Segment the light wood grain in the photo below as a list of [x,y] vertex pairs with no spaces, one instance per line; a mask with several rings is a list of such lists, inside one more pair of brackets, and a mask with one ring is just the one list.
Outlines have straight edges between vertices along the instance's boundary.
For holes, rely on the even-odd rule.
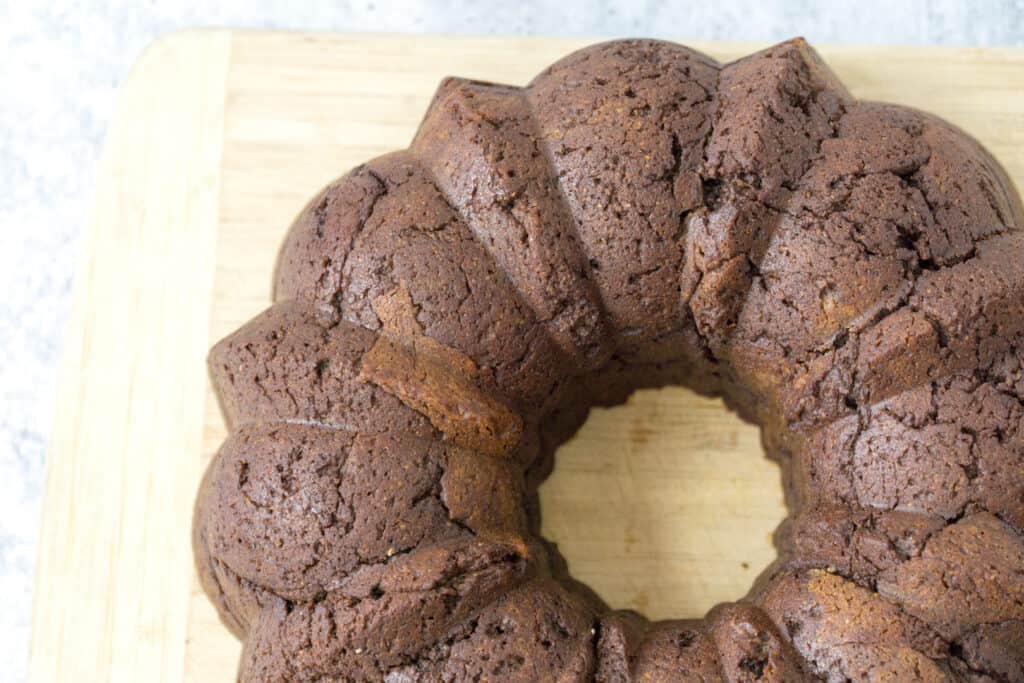
[[84,262],[79,269],[49,455],[38,568],[30,670],[31,681],[182,681],[192,576],[187,528],[196,478],[200,475],[205,387],[202,366],[207,347],[217,228],[224,96],[230,41],[228,33],[184,34],[151,46],[128,78],[103,156]]
[[[320,186],[362,160],[407,144],[440,78],[449,74],[523,84],[540,68],[589,40],[319,35],[231,32],[189,32],[171,36],[147,51],[127,83],[105,150],[85,263],[79,272],[49,461],[31,659],[31,681],[232,681],[240,647],[219,623],[194,579],[188,542],[191,506],[202,468],[226,434],[205,377],[203,358],[209,345],[267,306],[274,253],[291,218]],[[762,458],[757,433],[713,402],[676,389],[639,393],[624,408],[596,412],[575,439],[560,451],[556,472],[542,489],[546,533],[560,543],[573,571],[615,605],[636,607],[653,617],[698,615],[716,602],[738,597],[773,555],[769,535],[783,515],[777,469]],[[844,47],[821,50],[857,95],[927,108],[963,126],[990,147],[1015,178],[1024,178],[1024,51]],[[757,46],[697,45],[724,60]]]

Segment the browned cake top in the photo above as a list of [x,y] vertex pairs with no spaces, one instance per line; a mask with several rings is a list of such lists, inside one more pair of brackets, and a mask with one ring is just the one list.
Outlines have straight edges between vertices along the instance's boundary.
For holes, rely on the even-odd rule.
[[[212,349],[209,367],[232,433],[211,466],[197,506],[195,542],[203,584],[228,624],[246,639],[242,681],[944,681],[1024,681],[1024,404],[1024,209],[998,164],[968,135],[921,111],[855,100],[804,41],[793,40],[725,65],[677,44],[633,39],[597,45],[565,57],[522,88],[453,79],[443,82],[410,149],[372,160],[331,184],[298,216],[280,253],[274,306]],[[554,452],[596,405],[616,405],[637,388],[668,383],[720,395],[743,416],[761,425],[768,455],[780,462],[792,514],[777,533],[779,557],[740,602],[716,607],[704,620],[649,622],[636,614],[612,611],[567,575],[562,558],[540,536],[536,487],[550,469]]]

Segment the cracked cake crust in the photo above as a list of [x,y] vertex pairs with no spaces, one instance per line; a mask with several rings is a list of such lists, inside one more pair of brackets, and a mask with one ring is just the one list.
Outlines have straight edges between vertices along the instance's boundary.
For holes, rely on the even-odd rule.
[[[193,539],[200,579],[227,625],[245,640],[240,681],[731,681],[926,681],[1007,682],[1024,680],[1024,253],[1024,208],[999,165],[970,136],[929,114],[852,97],[807,43],[795,39],[725,65],[681,45],[626,39],[588,47],[547,68],[524,88],[451,78],[443,81],[410,148],[365,163],[325,188],[296,218],[278,258],[273,307],[216,345],[208,357],[211,376],[231,432],[204,478],[196,508]],[[580,426],[591,406],[620,404],[635,389],[669,383],[716,395],[762,430],[767,455],[780,463],[790,516],[775,533],[779,557],[740,601],[716,607],[703,620],[648,621],[635,613],[611,610],[569,575],[556,550],[541,538],[536,488],[550,470],[555,449]]]

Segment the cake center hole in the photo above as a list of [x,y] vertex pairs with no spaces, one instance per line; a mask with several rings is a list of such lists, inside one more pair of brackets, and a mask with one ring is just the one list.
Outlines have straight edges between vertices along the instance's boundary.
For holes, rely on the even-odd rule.
[[651,619],[699,617],[717,603],[737,600],[747,592],[756,576],[776,558],[771,535],[786,515],[779,467],[764,457],[758,428],[741,420],[718,399],[708,399],[681,387],[636,391],[625,404],[609,409],[594,409],[580,430],[556,452],[554,471],[540,488],[543,536],[557,543],[573,577],[589,585],[614,609],[635,609]]

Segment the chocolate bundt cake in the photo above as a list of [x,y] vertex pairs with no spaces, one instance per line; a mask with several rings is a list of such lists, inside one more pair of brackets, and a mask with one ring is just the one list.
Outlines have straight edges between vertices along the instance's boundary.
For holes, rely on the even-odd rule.
[[[361,165],[320,192],[293,224],[280,255],[273,306],[212,349],[209,368],[231,431],[202,484],[194,529],[198,569],[225,622],[245,639],[241,681],[1022,681],[1024,671],[1024,209],[1000,167],[971,137],[933,116],[899,106],[856,101],[803,40],[790,41],[723,66],[693,50],[667,42],[628,40],[597,45],[565,57],[522,88],[457,79],[444,80],[410,148]],[[649,622],[635,613],[613,611],[569,576],[555,549],[540,537],[537,486],[550,471],[554,452],[579,426],[592,406],[620,404],[636,388],[679,384],[722,398],[743,417],[761,426],[767,455],[781,463],[790,516],[777,533],[778,559],[739,602],[718,606],[702,620]]]

